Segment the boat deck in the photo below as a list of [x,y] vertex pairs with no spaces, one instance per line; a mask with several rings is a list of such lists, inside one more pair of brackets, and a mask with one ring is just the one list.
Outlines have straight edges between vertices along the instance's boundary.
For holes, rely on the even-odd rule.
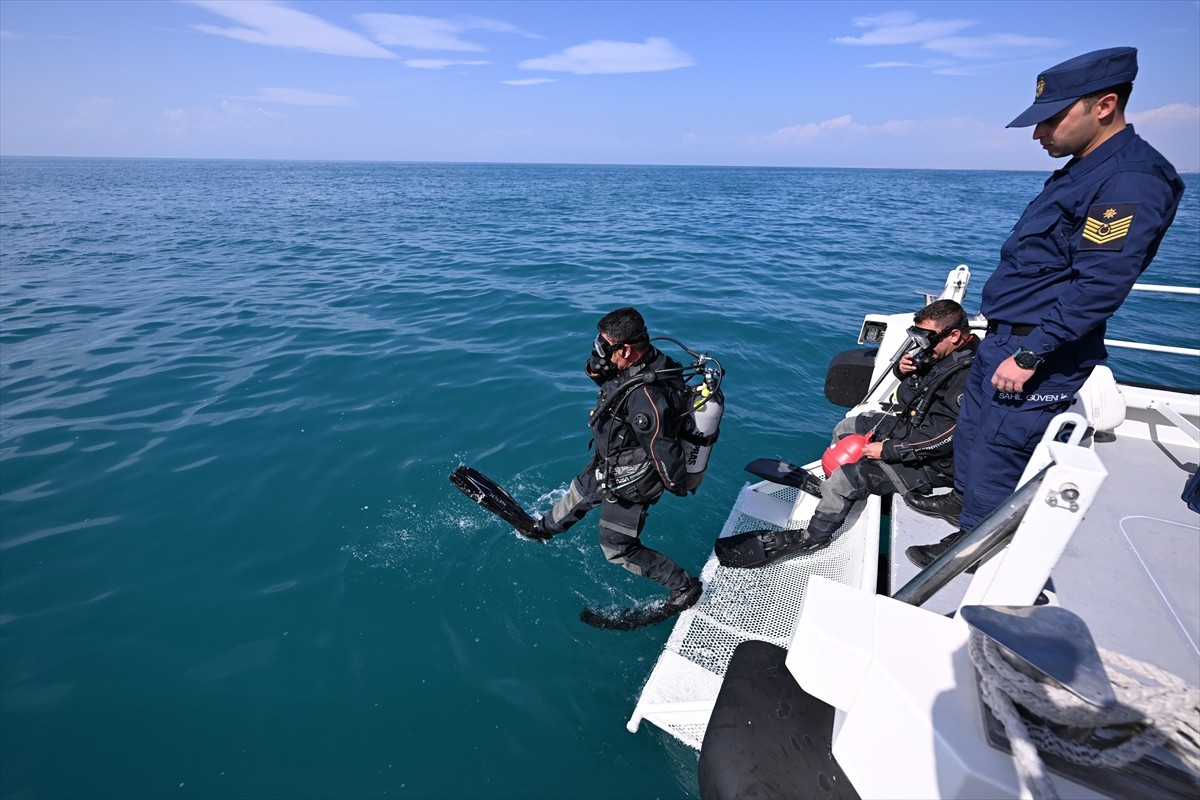
[[[1049,600],[1081,615],[1099,646],[1154,665],[1200,687],[1200,515],[1190,511],[1180,497],[1185,482],[1200,460],[1194,421],[1200,420],[1200,401],[1175,393],[1158,393],[1137,398],[1117,436],[1100,434],[1093,446],[1109,474],[1056,565],[1046,592]],[[874,496],[858,506],[828,549],[791,556],[757,569],[726,569],[712,556],[701,574],[706,590],[699,604],[681,615],[647,681],[628,725],[632,732],[644,718],[694,749],[699,748],[732,651],[745,639],[758,639],[787,647],[812,574],[869,591],[876,587],[879,546],[880,498]],[[758,529],[803,529],[818,500],[795,489],[765,481],[744,487],[721,533],[721,537]],[[887,591],[892,595],[919,572],[903,555],[907,546],[935,542],[955,530],[950,524],[918,514],[893,497]],[[925,602],[924,609],[947,616],[956,612],[974,576],[962,574]],[[1170,412],[1183,427],[1167,424]]]
[[[1098,645],[1150,663],[1179,676],[1193,686],[1200,686],[1200,516],[1189,510],[1180,497],[1185,482],[1200,460],[1200,446],[1126,436],[1097,441],[1093,446],[1109,473],[1091,508],[1065,550],[1052,575],[1052,601],[1082,616]],[[934,542],[956,530],[947,523],[915,513],[898,496],[893,502],[890,586],[893,593],[919,572],[902,553],[908,545]],[[962,599],[972,576],[962,574],[926,603],[925,608],[943,614],[953,613]]]

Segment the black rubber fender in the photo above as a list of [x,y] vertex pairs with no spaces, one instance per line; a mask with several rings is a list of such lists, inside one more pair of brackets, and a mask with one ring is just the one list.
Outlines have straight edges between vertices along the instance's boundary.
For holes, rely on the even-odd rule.
[[796,682],[785,664],[786,649],[770,643],[749,639],[734,651],[705,734],[699,761],[699,781],[701,800],[730,800],[814,798],[825,800],[859,800],[859,795],[833,757],[831,740],[835,709],[804,691]]

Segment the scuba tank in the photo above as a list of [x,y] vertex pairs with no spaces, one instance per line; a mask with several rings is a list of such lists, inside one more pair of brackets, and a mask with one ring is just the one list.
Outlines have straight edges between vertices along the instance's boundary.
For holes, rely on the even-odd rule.
[[695,493],[703,479],[712,449],[719,436],[719,426],[724,412],[724,398],[719,387],[719,376],[710,368],[705,371],[705,380],[699,385],[691,388],[688,394],[691,410],[691,429],[682,436],[687,473],[685,487],[688,493]]

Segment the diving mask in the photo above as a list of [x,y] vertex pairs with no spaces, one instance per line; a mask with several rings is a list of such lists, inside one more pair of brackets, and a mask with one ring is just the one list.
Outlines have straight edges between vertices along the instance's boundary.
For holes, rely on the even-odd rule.
[[610,343],[604,339],[603,335],[598,333],[593,344],[593,352],[599,358],[605,361],[610,361],[613,352],[624,346],[624,343]]
[[913,365],[918,369],[924,369],[933,364],[935,360],[934,350],[937,345],[954,327],[948,328],[940,332],[928,330],[914,326],[907,329],[907,333],[909,337],[909,347],[913,350],[911,358]]
[[940,332],[928,330],[914,326],[908,328],[906,332],[909,337],[910,345],[920,351],[932,350],[946,335],[953,328],[949,328]]

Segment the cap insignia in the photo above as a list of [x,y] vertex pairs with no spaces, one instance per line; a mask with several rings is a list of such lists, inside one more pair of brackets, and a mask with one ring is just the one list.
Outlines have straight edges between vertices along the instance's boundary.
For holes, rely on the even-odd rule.
[[1035,98],[1040,98],[1044,91],[1045,87],[1045,81],[1044,76],[1039,76],[1037,83],[1036,88]]

